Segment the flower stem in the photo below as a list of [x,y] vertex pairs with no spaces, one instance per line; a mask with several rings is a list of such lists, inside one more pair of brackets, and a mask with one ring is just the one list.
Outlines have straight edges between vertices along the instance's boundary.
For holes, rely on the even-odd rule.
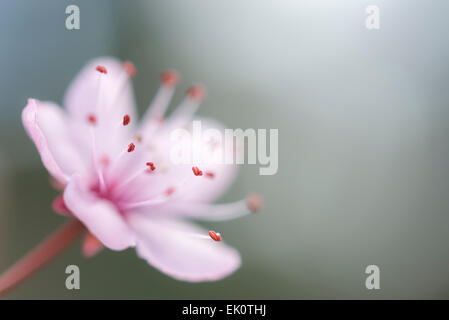
[[0,297],[18,285],[35,272],[53,259],[78,238],[78,237],[85,229],[83,225],[77,220],[72,220],[62,226],[11,267],[2,274],[0,276]]

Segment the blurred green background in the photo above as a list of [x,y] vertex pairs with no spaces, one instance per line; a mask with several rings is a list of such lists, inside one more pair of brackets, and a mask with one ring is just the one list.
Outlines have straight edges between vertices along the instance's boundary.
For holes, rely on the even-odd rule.
[[[316,0],[230,0],[98,1],[3,0],[0,5],[0,270],[4,270],[65,221],[51,210],[51,201],[56,196],[34,146],[24,132],[19,115],[28,97],[61,102],[65,90],[74,76],[87,61],[97,56],[110,55],[133,61],[139,72],[134,82],[140,114],[158,89],[158,73],[168,68],[178,69],[184,79],[174,101],[179,101],[189,83],[200,81],[208,87],[208,97],[198,114],[218,118],[230,128],[279,128],[279,172],[273,176],[259,176],[257,165],[244,166],[236,182],[222,200],[241,199],[248,191],[256,191],[265,196],[265,209],[257,216],[210,225],[226,235],[226,241],[239,249],[243,258],[242,268],[228,278],[214,283],[193,284],[176,281],[160,273],[138,258],[133,249],[122,252],[105,251],[91,259],[82,258],[79,242],[49,266],[8,296],[8,298],[112,299],[224,299],[449,298],[449,99],[448,82],[449,78],[448,1]],[[65,266],[75,264],[81,268],[81,290],[71,292],[65,288]],[[65,7],[77,3],[81,12],[81,30],[69,31],[65,28]],[[372,4],[380,6],[381,30],[370,31],[365,28],[365,7]],[[371,264],[380,266],[380,290],[365,289],[365,267]]]

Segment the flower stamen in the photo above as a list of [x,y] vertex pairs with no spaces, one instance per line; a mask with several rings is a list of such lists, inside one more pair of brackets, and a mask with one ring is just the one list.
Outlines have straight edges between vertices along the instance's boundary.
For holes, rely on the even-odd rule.
[[185,99],[179,105],[170,116],[171,123],[170,128],[177,128],[182,127],[188,123],[191,119],[197,110],[205,95],[205,89],[200,85],[193,85],[187,90]]
[[108,167],[110,164],[110,160],[108,156],[107,155],[103,155],[100,160],[101,165],[104,167]]
[[131,78],[135,76],[137,72],[137,70],[131,62],[127,61],[122,64],[122,71],[117,80],[116,79],[116,84],[114,89],[113,90],[114,93],[112,98],[109,101],[109,105],[108,103],[107,108],[109,108],[113,106],[117,101],[123,93],[129,83],[129,78]]
[[175,191],[175,188],[173,187],[169,187],[165,192],[165,193],[167,196],[171,196]]
[[221,221],[243,217],[257,212],[261,210],[263,202],[262,196],[254,193],[248,196],[244,199],[231,203],[217,204],[193,203],[177,202],[169,205],[175,216],[178,215],[186,216],[193,219],[198,219],[208,221]]
[[119,162],[121,162],[121,160],[124,156],[125,154],[133,152],[135,149],[135,145],[132,141],[125,149],[121,151],[115,159],[114,159],[109,167],[109,171],[110,173],[112,169],[116,167]]
[[127,126],[130,122],[131,121],[131,117],[127,114],[123,117],[123,126]]
[[179,76],[177,72],[173,70],[167,70],[160,75],[160,81],[162,85],[175,87],[178,84],[179,80]]
[[221,234],[216,232],[212,230],[208,232],[210,233],[209,234],[210,238],[211,238],[215,241],[220,242],[222,239]]
[[205,176],[211,179],[213,179],[215,177],[215,173],[210,171],[209,171],[205,173]]
[[101,73],[106,74],[107,74],[107,70],[104,66],[100,66],[100,65],[96,67],[96,70]]
[[157,168],[155,167],[153,162],[147,162],[146,164],[152,172],[153,171]]
[[143,174],[144,173],[148,172],[149,170],[154,171],[156,168],[152,162],[147,162],[145,167],[139,170],[128,178],[122,182],[120,182],[114,186],[115,192],[116,193],[123,189],[124,187],[128,185]]
[[88,114],[87,119],[88,122],[92,125],[96,125],[97,123],[97,119],[95,115],[93,114]]
[[198,167],[194,166],[195,167],[192,167],[193,174],[196,176],[202,176],[203,174],[203,173]]
[[129,77],[135,77],[137,73],[137,70],[135,66],[132,62],[128,61],[125,61],[123,64],[123,68]]
[[90,128],[91,142],[91,153],[93,165],[93,167],[98,177],[99,185],[100,189],[100,193],[104,193],[106,189],[106,185],[102,169],[98,164],[97,158],[97,154],[96,139],[95,132],[93,127]]
[[253,193],[249,195],[248,195],[246,199],[246,204],[248,209],[253,213],[260,211],[263,205],[263,199],[259,194]]
[[135,149],[135,145],[132,141],[128,146],[127,152],[130,153],[134,151]]
[[169,70],[162,73],[160,77],[161,85],[143,117],[142,122],[147,125],[143,128],[145,131],[145,135],[149,135],[161,124],[167,109],[171,101],[176,86],[179,80],[179,76],[174,70]]
[[205,90],[203,86],[199,85],[193,85],[189,87],[186,92],[187,97],[198,102],[200,102],[204,99],[205,95]]
[[102,106],[103,100],[102,102],[103,88],[103,75],[104,77],[107,73],[107,69],[103,66],[97,66],[96,69],[99,73],[98,84],[98,88],[97,99],[95,109],[98,113],[99,107],[101,104]]

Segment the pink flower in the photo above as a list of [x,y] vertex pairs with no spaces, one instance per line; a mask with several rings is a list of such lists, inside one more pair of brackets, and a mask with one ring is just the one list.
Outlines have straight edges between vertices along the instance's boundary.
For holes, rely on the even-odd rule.
[[[167,119],[163,118],[178,80],[177,74],[170,70],[161,75],[161,86],[140,124],[136,124],[136,114],[130,79],[137,72],[132,64],[120,62],[111,58],[100,58],[91,62],[80,72],[67,91],[64,101],[64,110],[53,103],[30,99],[22,114],[24,127],[39,151],[42,161],[57,185],[63,189],[63,195],[53,202],[53,206],[58,212],[71,215],[80,220],[89,231],[83,243],[83,251],[86,256],[92,256],[104,246],[113,250],[123,250],[134,246],[139,256],[163,272],[177,279],[189,281],[208,281],[221,279],[236,270],[241,263],[238,251],[221,242],[222,236],[214,231],[209,232],[191,223],[188,219],[215,221],[238,217],[258,210],[261,205],[261,198],[255,195],[234,203],[214,205],[210,204],[228,188],[236,173],[236,166],[219,164],[174,165],[170,160],[170,151],[173,143],[170,138],[170,132],[177,127],[188,127],[198,106],[204,95],[204,90],[199,86],[190,87],[185,98],[174,112]],[[202,127],[223,128],[212,120],[202,120]]]

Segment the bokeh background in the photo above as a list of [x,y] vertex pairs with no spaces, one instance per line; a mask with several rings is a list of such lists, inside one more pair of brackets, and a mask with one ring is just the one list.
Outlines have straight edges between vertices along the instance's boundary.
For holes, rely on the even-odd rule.
[[[48,183],[48,176],[33,145],[23,130],[20,115],[28,97],[61,102],[65,89],[78,71],[92,57],[110,55],[133,61],[140,70],[133,83],[141,114],[157,89],[159,72],[173,67],[182,74],[183,81],[174,101],[180,100],[187,85],[199,81],[207,85],[209,95],[198,114],[219,119],[230,128],[279,128],[279,172],[273,176],[259,176],[257,165],[243,166],[239,177],[222,201],[241,198],[249,191],[257,191],[265,196],[265,208],[260,215],[212,225],[226,235],[227,242],[241,250],[244,266],[229,278],[215,283],[192,284],[176,281],[160,273],[136,257],[134,250],[119,252],[105,251],[93,259],[83,259],[78,243],[49,266],[8,296],[8,298],[112,299],[242,299],[449,298],[449,60],[448,1],[387,0],[246,0],[211,1],[203,0],[125,1],[3,0],[0,4],[0,270],[4,270],[63,222],[64,218],[52,212],[50,203],[57,194]],[[81,290],[71,292],[65,288],[65,266],[75,264],[81,268]],[[77,3],[81,12],[81,30],[69,31],[65,28],[65,7]],[[365,7],[372,4],[380,6],[381,30],[370,31],[365,28]],[[381,289],[369,291],[365,288],[365,267],[371,264],[380,266]]]

